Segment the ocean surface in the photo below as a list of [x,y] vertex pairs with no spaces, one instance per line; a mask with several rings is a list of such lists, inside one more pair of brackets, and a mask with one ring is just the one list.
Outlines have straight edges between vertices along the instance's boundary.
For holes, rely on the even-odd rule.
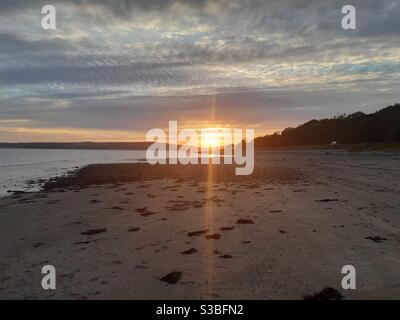
[[137,150],[80,150],[58,149],[0,149],[0,196],[6,195],[8,190],[15,191],[38,191],[42,184],[36,180],[42,179],[46,179],[64,174],[71,170],[79,168],[89,164],[106,163],[111,163],[138,162],[145,159],[145,151]]

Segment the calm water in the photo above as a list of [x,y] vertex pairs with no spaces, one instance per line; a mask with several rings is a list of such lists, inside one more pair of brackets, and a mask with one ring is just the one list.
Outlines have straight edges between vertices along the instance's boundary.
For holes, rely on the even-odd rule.
[[145,158],[145,151],[133,150],[122,151],[118,150],[58,150],[36,149],[0,149],[0,195],[6,194],[7,190],[30,191],[34,191],[40,189],[40,184],[36,183],[27,183],[30,181],[40,179],[45,179],[64,174],[71,170],[88,164],[101,163],[112,163],[137,162]]

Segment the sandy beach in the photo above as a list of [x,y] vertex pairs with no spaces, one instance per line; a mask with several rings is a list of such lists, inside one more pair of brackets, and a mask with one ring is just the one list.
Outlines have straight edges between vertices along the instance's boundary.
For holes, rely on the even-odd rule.
[[[16,194],[0,199],[0,299],[299,299],[328,287],[336,288],[346,299],[400,299],[400,154],[360,153],[320,151],[260,152],[256,154],[255,173],[250,176],[234,176],[234,167],[229,165],[189,166],[134,164],[115,164],[91,165],[69,177],[50,181],[41,192]],[[57,269],[57,289],[45,291],[41,286],[41,267],[48,263]],[[357,269],[357,290],[342,290],[342,267],[349,264]]]

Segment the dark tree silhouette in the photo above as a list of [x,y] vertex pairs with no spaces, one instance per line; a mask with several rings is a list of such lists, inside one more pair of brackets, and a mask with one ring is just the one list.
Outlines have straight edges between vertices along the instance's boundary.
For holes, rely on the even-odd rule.
[[336,143],[343,144],[380,143],[396,143],[400,142],[400,104],[395,104],[371,114],[365,114],[361,112],[357,112],[347,116],[342,114],[329,119],[316,120],[312,120],[295,128],[287,128],[280,134],[269,135],[255,139],[255,146],[259,148],[299,146],[312,145],[328,145],[335,141]]

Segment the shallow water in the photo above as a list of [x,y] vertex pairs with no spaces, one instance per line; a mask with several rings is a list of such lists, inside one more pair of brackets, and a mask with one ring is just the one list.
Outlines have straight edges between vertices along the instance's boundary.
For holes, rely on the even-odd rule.
[[35,191],[39,189],[41,184],[36,180],[41,179],[46,179],[64,174],[71,170],[90,164],[99,163],[113,163],[136,162],[145,158],[145,151],[135,150],[84,150],[48,149],[0,149],[0,195],[7,194],[7,190],[18,191]]

